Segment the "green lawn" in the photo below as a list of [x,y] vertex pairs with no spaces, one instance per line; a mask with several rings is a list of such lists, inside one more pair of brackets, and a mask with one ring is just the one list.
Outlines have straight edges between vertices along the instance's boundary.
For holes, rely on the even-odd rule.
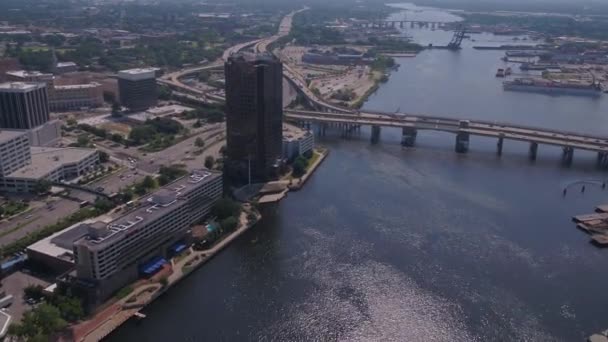
[[306,170],[309,170],[310,167],[315,164],[317,160],[321,157],[321,154],[318,152],[314,151],[312,157],[308,160],[308,164],[307,165]]

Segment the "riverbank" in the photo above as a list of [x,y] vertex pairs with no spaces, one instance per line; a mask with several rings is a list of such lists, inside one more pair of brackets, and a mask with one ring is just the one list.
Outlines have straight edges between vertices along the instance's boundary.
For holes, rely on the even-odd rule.
[[311,177],[318,167],[325,159],[329,153],[329,149],[318,149],[314,151],[313,156],[311,161],[307,168],[305,173],[299,178],[297,178],[297,183],[290,182],[288,187],[290,191],[297,191],[301,189],[309,178]]
[[243,209],[239,217],[239,227],[233,232],[222,239],[209,249],[197,251],[191,247],[180,255],[173,258],[171,263],[150,280],[140,281],[132,285],[133,290],[126,296],[109,305],[88,320],[73,327],[72,334],[74,341],[91,342],[103,339],[135,315],[146,317],[138,312],[148,305],[198,268],[210,260],[232,242],[256,224],[261,218],[261,214],[249,204],[244,204]]

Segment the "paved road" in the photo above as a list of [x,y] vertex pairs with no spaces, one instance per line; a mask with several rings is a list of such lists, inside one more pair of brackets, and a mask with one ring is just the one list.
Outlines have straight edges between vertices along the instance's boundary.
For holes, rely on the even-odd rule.
[[25,236],[29,233],[34,232],[48,225],[56,223],[59,219],[69,215],[79,209],[79,203],[70,200],[58,198],[54,198],[51,207],[43,206],[21,215],[10,222],[2,223],[0,227],[0,246],[4,246],[16,240]]
[[[164,76],[159,82],[170,86],[174,89],[178,90],[187,94],[196,96],[203,102],[221,102],[226,101],[224,97],[217,95],[213,95],[180,82],[180,78],[192,73],[219,67],[223,61],[227,60],[227,57],[247,47],[255,44],[254,49],[257,52],[267,52],[268,46],[277,40],[289,34],[291,30],[294,15],[300,12],[307,10],[309,8],[304,8],[290,13],[281,20],[277,34],[270,37],[240,44],[227,49],[224,53],[221,61],[216,61],[208,66],[186,69],[173,73]],[[354,113],[352,110],[325,102],[324,100],[312,92],[307,86],[304,77],[295,71],[284,61],[284,77],[302,91],[309,100],[317,106],[332,111],[342,113]]]

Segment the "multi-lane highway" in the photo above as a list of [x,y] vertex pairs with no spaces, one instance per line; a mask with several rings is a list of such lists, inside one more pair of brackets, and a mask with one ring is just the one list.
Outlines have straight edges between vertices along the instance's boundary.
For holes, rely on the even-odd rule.
[[414,115],[406,113],[388,113],[365,111],[352,114],[342,114],[308,111],[286,110],[285,117],[292,120],[307,122],[329,123],[376,126],[383,127],[398,127],[419,130],[432,130],[491,137],[502,139],[525,141],[530,143],[551,145],[603,153],[608,153],[608,138],[584,134],[533,127],[485,121]]
[[[178,91],[194,97],[202,102],[221,102],[225,100],[223,97],[211,94],[183,83],[181,80],[185,76],[205,70],[215,69],[220,68],[229,56],[249,47],[253,46],[254,51],[258,53],[269,52],[268,47],[279,39],[286,36],[290,33],[293,22],[293,18],[296,14],[309,9],[304,8],[297,11],[291,12],[282,19],[277,34],[267,38],[250,41],[233,46],[224,51],[222,58],[207,65],[180,70],[163,76],[158,82],[166,85]],[[341,113],[354,113],[349,109],[331,104],[325,101],[310,90],[307,86],[304,77],[297,72],[285,62],[283,68],[284,77],[292,83],[307,99],[315,108]]]

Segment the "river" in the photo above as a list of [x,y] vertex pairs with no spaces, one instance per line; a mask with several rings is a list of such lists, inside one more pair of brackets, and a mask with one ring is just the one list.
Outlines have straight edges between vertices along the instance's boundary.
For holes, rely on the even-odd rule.
[[[606,201],[608,192],[589,182],[586,192],[581,194],[578,182],[607,179],[606,173],[594,169],[594,154],[575,151],[574,164],[568,168],[559,165],[560,149],[540,145],[537,162],[527,160],[527,143],[506,142],[502,158],[495,155],[495,140],[472,137],[470,152],[461,156],[453,152],[454,136],[446,133],[419,132],[416,148],[401,149],[399,130],[383,129],[379,145],[369,145],[369,128],[359,134],[344,140],[337,131],[317,139],[331,150],[331,154],[301,191],[292,193],[275,208],[265,210],[263,220],[239,240],[145,310],[147,317],[139,326],[131,322],[109,337],[108,341],[284,341],[289,340],[406,341],[581,341],[592,333],[608,328],[607,291],[608,275],[602,273],[608,262],[608,253],[589,244],[589,237],[575,228],[570,216],[592,211],[595,206]],[[503,92],[493,73],[501,65],[500,52],[472,50],[471,44],[500,43],[501,39],[490,35],[473,35],[460,52],[429,50],[415,58],[398,59],[401,66],[367,103],[364,108],[510,122],[607,135],[608,106],[606,96],[600,99]],[[417,41],[428,39],[438,45],[447,43],[452,35],[447,32],[409,29]],[[426,9],[408,10],[408,18],[436,11],[438,16],[450,16],[446,12]],[[562,188],[569,186],[568,194],[563,198]]]

